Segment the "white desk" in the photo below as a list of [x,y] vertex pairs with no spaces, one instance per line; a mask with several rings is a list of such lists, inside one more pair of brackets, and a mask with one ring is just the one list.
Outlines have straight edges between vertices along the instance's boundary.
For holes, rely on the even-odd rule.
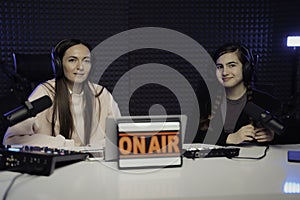
[[[212,200],[216,199],[229,200],[237,200],[260,199],[266,200],[289,199],[300,200],[300,163],[291,163],[287,162],[287,151],[292,149],[300,150],[300,145],[282,145],[280,146],[272,146],[268,152],[266,157],[261,160],[232,160],[225,158],[184,159],[182,168],[178,168],[131,170],[122,171],[118,170],[116,162],[93,161],[85,161],[63,167],[55,170],[53,174],[49,176],[37,176],[25,174],[17,179],[10,191],[7,199],[36,199],[40,200],[71,199],[144,199],[199,199]],[[0,196],[2,197],[6,189],[11,181],[18,173],[3,171],[0,174]],[[264,147],[243,147],[240,152],[240,156],[258,156],[263,154]],[[286,194],[286,192],[299,191],[295,194]]]

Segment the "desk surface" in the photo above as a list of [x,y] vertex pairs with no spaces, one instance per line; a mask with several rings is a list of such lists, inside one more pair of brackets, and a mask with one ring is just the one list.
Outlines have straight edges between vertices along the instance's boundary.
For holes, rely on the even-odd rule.
[[[56,169],[53,174],[49,176],[37,176],[25,174],[18,178],[15,182],[8,195],[7,199],[43,199],[47,200],[62,199],[168,199],[199,199],[212,200],[216,199],[229,200],[237,200],[260,199],[266,200],[287,199],[300,199],[300,163],[292,163],[287,161],[287,150],[300,150],[300,145],[276,145],[270,147],[266,157],[260,160],[247,160],[220,158],[203,158],[194,160],[184,158],[182,167],[178,168],[152,169],[128,170],[117,170],[117,162],[91,161],[84,161]],[[6,189],[14,177],[20,173],[2,171],[0,174],[0,196],[2,197]],[[256,157],[263,154],[264,147],[241,147],[240,156],[251,156]]]

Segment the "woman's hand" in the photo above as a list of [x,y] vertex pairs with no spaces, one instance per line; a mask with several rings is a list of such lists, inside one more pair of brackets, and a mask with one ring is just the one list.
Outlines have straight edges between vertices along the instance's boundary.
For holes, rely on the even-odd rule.
[[258,129],[255,130],[254,126],[250,124],[245,126],[244,126],[240,128],[237,132],[229,134],[226,141],[227,144],[239,144],[246,141],[252,141],[255,139],[256,133],[259,135],[257,135],[261,140],[263,139],[267,139],[261,135],[263,135],[262,130]]
[[273,140],[274,138],[274,132],[264,128],[255,128],[255,138],[257,141],[258,142],[269,142]]

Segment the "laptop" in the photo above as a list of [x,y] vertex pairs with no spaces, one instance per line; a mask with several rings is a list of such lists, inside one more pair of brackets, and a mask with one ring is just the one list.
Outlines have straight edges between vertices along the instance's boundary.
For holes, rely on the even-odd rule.
[[[124,116],[117,118],[107,118],[106,123],[106,138],[105,142],[104,159],[106,161],[118,161],[119,157],[118,144],[118,139],[119,125],[122,125],[122,127],[131,123],[136,123],[141,124],[141,122],[144,126],[148,126],[144,124],[151,124],[151,122],[157,122],[158,125],[160,121],[161,122],[179,122],[180,126],[181,138],[181,145],[182,147],[185,130],[186,132],[187,116],[185,115],[155,115],[151,116]],[[134,132],[134,126],[130,126],[130,130]],[[156,128],[154,127],[154,129],[158,129]]]

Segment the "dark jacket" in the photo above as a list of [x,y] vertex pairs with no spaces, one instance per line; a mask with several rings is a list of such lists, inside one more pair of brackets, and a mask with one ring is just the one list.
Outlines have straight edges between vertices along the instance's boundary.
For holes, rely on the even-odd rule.
[[[281,110],[281,102],[277,99],[269,94],[256,89],[254,89],[253,92],[253,97],[252,102],[265,110],[269,111],[272,115],[276,116]],[[199,129],[197,134],[194,140],[194,142],[201,143],[205,142],[206,143],[215,143],[218,145],[226,145],[226,140],[227,138],[229,133],[224,132],[224,128],[221,133],[215,133],[213,129],[211,132],[210,132],[202,130]],[[243,110],[238,119],[235,127],[234,132],[238,131],[241,127],[249,124],[250,122],[249,116],[246,115],[244,111]],[[215,136],[215,137],[219,137],[214,140],[206,140],[205,137],[208,137],[207,133],[216,135]],[[214,117],[210,123],[215,124],[214,123],[213,120],[223,120],[220,116],[220,112],[218,112],[218,116]]]
[[[267,93],[257,90],[253,90],[253,98],[252,102],[265,110],[269,111],[271,114],[276,116],[281,110],[281,104],[279,100],[272,96]],[[249,116],[246,115],[244,111],[243,110],[238,119],[235,127],[234,132],[238,131],[241,127],[249,124],[250,123]],[[228,136],[228,133],[225,133],[224,130],[223,130],[217,143],[217,144],[221,145],[225,145],[226,144],[226,140]],[[257,123],[259,122],[255,122],[253,123]]]

